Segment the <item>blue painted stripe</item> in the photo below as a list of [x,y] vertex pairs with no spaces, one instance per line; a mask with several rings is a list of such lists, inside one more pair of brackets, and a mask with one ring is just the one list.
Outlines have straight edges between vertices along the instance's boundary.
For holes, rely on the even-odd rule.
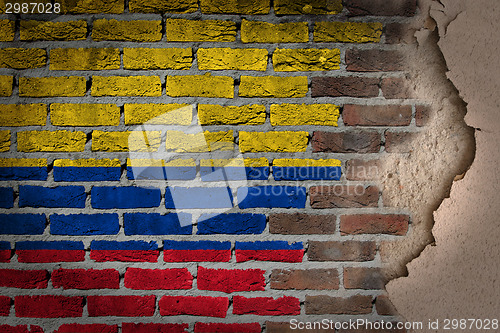
[[62,181],[66,181],[70,182],[75,181],[119,181],[121,174],[121,167],[76,167],[72,166],[70,167],[54,167],[54,180],[57,182]]
[[156,188],[126,187],[94,187],[91,191],[91,204],[93,208],[103,209],[122,208],[148,208],[157,207],[160,205],[161,197],[160,189]]
[[269,167],[223,167],[225,168],[217,167],[209,167],[203,166],[199,168],[202,181],[214,181],[237,180],[267,180],[269,176]]
[[23,241],[19,242],[16,242],[16,250],[84,250],[84,246],[83,242],[79,241],[48,241],[50,242],[42,241]]
[[14,193],[13,188],[7,187],[0,187],[0,208],[11,208],[13,207],[14,199]]
[[196,167],[181,166],[169,167],[155,167],[151,166],[141,167],[136,166],[132,167],[128,166],[127,169],[127,175],[128,179],[143,180],[193,180],[196,176]]
[[341,176],[341,167],[337,166],[333,167],[327,166],[301,167],[279,167],[273,166],[273,176],[275,180],[340,180]]
[[0,167],[0,181],[7,180],[46,180],[48,175],[47,167]]
[[21,235],[25,234],[32,235],[38,235],[43,234],[46,226],[46,218],[44,214],[0,214],[0,234],[6,234]]
[[235,249],[238,250],[303,250],[303,242],[298,242],[290,244],[286,241],[267,241],[245,242],[238,242],[238,240],[235,244]]
[[[192,235],[192,219],[191,214],[185,213],[171,213],[166,215],[147,213],[126,213],[124,216],[124,227],[125,235]],[[182,224],[186,227],[181,227]]]
[[256,186],[254,187],[242,187],[237,189],[237,195],[239,207],[243,209],[248,208],[305,208],[306,200],[306,194],[307,192],[305,187],[285,186]]
[[213,241],[178,241],[164,240],[164,249],[167,250],[231,250],[231,242],[227,241],[223,242]]
[[266,216],[263,214],[204,214],[199,217],[197,228],[197,234],[258,234],[262,233],[266,226]]
[[9,250],[11,249],[10,242],[4,241],[0,241],[0,250]]
[[232,208],[233,197],[229,188],[223,187],[194,187],[190,188],[182,187],[167,187],[165,195],[165,207],[171,209],[191,209],[218,208]]
[[122,242],[114,241],[92,241],[90,248],[92,250],[157,250],[158,246],[156,242],[152,241],[151,242],[141,241],[126,241]]
[[86,197],[85,188],[82,186],[69,186],[49,188],[38,186],[27,186],[19,186],[19,207],[37,207],[60,208],[84,208]]
[[96,235],[117,234],[119,230],[119,225],[118,214],[78,214],[62,215],[54,214],[50,216],[50,233],[56,235]]

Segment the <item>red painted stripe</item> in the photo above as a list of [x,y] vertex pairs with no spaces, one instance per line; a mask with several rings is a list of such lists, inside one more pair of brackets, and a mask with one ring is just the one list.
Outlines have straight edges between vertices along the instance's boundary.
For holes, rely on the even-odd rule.
[[10,262],[11,252],[11,250],[0,250],[0,262]]
[[40,250],[17,250],[16,253],[18,256],[18,262],[31,263],[38,263],[61,262],[75,262],[84,261],[85,254],[85,250]]
[[230,261],[231,257],[231,250],[164,250],[164,261],[167,262],[226,262]]
[[268,261],[291,262],[302,262],[304,250],[236,250],[235,253],[237,262],[241,262],[253,260],[260,261]]
[[90,259],[99,262],[115,261],[128,262],[157,262],[159,251],[153,250],[90,250]]

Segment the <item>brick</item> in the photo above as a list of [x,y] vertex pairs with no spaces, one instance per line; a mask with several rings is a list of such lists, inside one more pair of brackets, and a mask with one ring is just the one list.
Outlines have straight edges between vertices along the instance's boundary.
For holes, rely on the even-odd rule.
[[417,0],[406,0],[394,2],[389,2],[381,0],[348,0],[343,2],[345,7],[349,11],[349,15],[352,16],[368,15],[371,16],[412,16],[416,13]]
[[[10,259],[13,253],[13,250],[11,250],[11,246],[10,242],[4,241],[0,241],[0,263],[6,263],[10,262]],[[230,247],[230,242],[229,244],[229,249]]]
[[273,161],[273,175],[274,179],[279,181],[284,180],[340,180],[341,176],[341,161],[336,159],[295,159],[286,158],[282,159],[276,157]]
[[234,79],[228,76],[213,76],[209,73],[203,75],[167,76],[166,83],[166,95],[173,97],[209,97],[230,98],[234,98]]
[[50,233],[53,235],[69,235],[78,236],[101,235],[116,235],[120,229],[118,218],[118,214],[72,214],[66,215],[52,214],[50,217]]
[[0,180],[47,180],[47,159],[27,159],[5,158],[0,158]]
[[162,36],[161,28],[162,30],[161,20],[147,21],[148,20],[119,21],[115,19],[107,20],[109,19],[98,19],[93,21],[92,36],[91,36],[94,41],[101,41],[105,40],[116,41],[147,42],[156,42],[161,40]]
[[415,107],[416,111],[415,114],[416,126],[420,127],[425,126],[426,126],[430,123],[431,115],[431,111],[432,111],[431,107],[422,105],[418,105]]
[[107,316],[136,317],[153,316],[155,309],[155,295],[149,296],[87,296],[87,306],[89,317]]
[[240,76],[239,97],[258,97],[291,98],[305,97],[308,91],[308,81],[306,76],[283,77],[271,76],[258,77],[244,76]]
[[14,301],[16,317],[45,318],[81,317],[82,317],[84,302],[84,297],[78,296],[73,297],[46,295],[39,296],[16,296]]
[[359,214],[357,215],[345,215],[341,216],[340,229],[342,235],[369,234],[377,234],[404,235],[407,233],[409,225],[409,216],[405,215],[389,214]]
[[384,295],[383,295],[376,297],[375,306],[376,310],[379,315],[390,316],[398,316],[399,314],[397,310],[390,300],[388,296]]
[[[28,289],[43,289],[47,288],[49,276],[48,272],[45,270],[27,270],[5,269],[0,269],[0,286],[3,287],[13,288]],[[9,306],[10,308],[10,301]]]
[[205,0],[201,0],[200,2],[201,12],[207,14],[243,14],[247,15],[264,14],[268,14],[270,10],[270,0]]
[[294,22],[273,24],[259,21],[252,21],[243,19],[241,26],[241,41],[245,43],[303,43],[309,41],[308,22]]
[[297,290],[335,290],[339,289],[339,280],[338,271],[335,269],[317,269],[297,270],[277,269],[273,269],[270,279],[270,283],[271,289],[288,290],[292,289]]
[[52,103],[50,106],[50,118],[52,125],[57,126],[117,126],[120,122],[120,108],[114,104],[72,104]]
[[208,241],[164,241],[164,247],[163,254],[165,262],[228,262],[231,258],[231,242],[227,241],[226,242]]
[[361,132],[357,131],[347,132],[324,132],[316,131],[313,133],[312,142],[313,152],[324,152],[347,153],[375,153],[379,152],[381,144],[380,134],[376,132]]
[[273,53],[272,57],[273,67],[276,72],[312,71],[327,71],[340,69],[340,50],[335,48],[331,49],[317,49],[309,48],[307,49],[276,49]]
[[268,132],[251,132],[239,131],[239,148],[241,152],[305,152],[306,150],[308,139],[308,132],[302,131],[296,131],[298,132],[290,131]]
[[414,93],[409,83],[408,79],[398,78],[383,78],[381,81],[381,87],[383,95],[387,99],[409,99],[414,98]]
[[23,19],[20,24],[20,41],[32,41],[39,40],[60,41],[85,40],[87,33],[87,22],[84,20],[61,22],[40,21],[32,20],[24,21]]
[[[40,235],[44,232],[46,225],[46,218],[44,214],[0,214],[0,219],[2,220],[2,224],[0,226],[0,234],[23,235]],[[12,192],[8,194],[10,194],[11,200],[12,202],[14,197]],[[5,208],[11,208],[10,206]]]
[[0,123],[4,126],[42,126],[46,124],[47,112],[47,108],[46,104],[0,104]]
[[195,316],[215,317],[224,318],[226,317],[227,310],[229,306],[229,300],[227,297],[189,296],[164,296],[159,300],[160,315],[165,316],[190,315]]
[[330,42],[353,43],[365,43],[380,42],[383,25],[382,23],[374,22],[367,23],[365,22],[328,22],[316,22],[314,26],[314,35],[313,33],[314,42]]
[[79,131],[72,132],[70,131],[61,130],[57,131],[23,131],[17,133],[17,150],[20,152],[79,152],[84,151],[86,140],[86,133]]
[[379,198],[379,190],[376,186],[350,185],[334,185],[332,186],[313,186],[309,189],[310,203],[311,207],[316,209],[329,208],[358,208],[377,207]]
[[0,21],[0,41],[3,42],[9,42],[14,40],[15,32],[15,21],[4,19]]
[[228,187],[190,187],[192,188],[176,186],[167,188],[165,195],[165,207],[168,209],[197,209],[220,208],[233,208],[233,200],[231,192]]
[[23,263],[43,263],[66,262],[79,262],[84,261],[85,257],[84,242],[70,241],[22,241],[20,242],[16,242],[16,253],[18,262]]
[[348,71],[359,72],[368,72],[391,71],[402,71],[408,66],[404,56],[400,51],[392,50],[366,49],[367,50],[349,49],[346,52],[346,67]]
[[385,285],[385,280],[380,269],[380,268],[354,267],[344,267],[344,287],[347,289],[363,289],[367,290],[376,289],[383,289]]
[[377,249],[375,242],[367,241],[309,241],[308,257],[310,261],[353,261],[358,262],[374,260]]
[[94,130],[92,133],[92,151],[123,152],[129,151],[148,152],[153,152],[158,150],[161,142],[161,131],[146,131],[108,132]]
[[193,180],[196,175],[196,163],[194,159],[173,159],[166,162],[164,160],[146,159],[127,159],[127,167],[126,167],[128,179],[151,180]]
[[204,131],[203,133],[189,134],[178,131],[167,131],[166,146],[167,151],[182,152],[197,152],[220,151],[233,151],[234,147],[234,143],[233,130],[214,132]]
[[160,189],[154,188],[146,188],[127,186],[128,187],[94,186],[91,191],[91,204],[93,208],[101,209],[126,208],[145,208],[158,207],[161,199]]
[[373,105],[369,106],[365,105],[354,105],[350,104],[344,106],[342,115],[345,126],[407,126],[410,124],[412,116],[412,110],[410,105]]
[[120,277],[118,271],[114,269],[105,269],[101,270],[93,269],[57,269],[52,272],[52,284],[54,288],[87,290],[96,289],[118,289]]
[[274,213],[269,216],[269,232],[272,234],[291,234],[295,235],[308,234],[334,234],[336,227],[336,216],[331,214],[325,215],[315,215],[299,213],[288,214],[286,213]]
[[8,97],[12,95],[13,87],[13,76],[5,75],[0,75],[0,97]]
[[29,325],[29,329],[27,325],[19,325],[15,326],[5,325],[0,325],[0,330],[5,333],[42,333],[44,332],[42,328],[38,326],[34,325]]
[[201,48],[197,50],[198,68],[201,70],[242,70],[265,71],[267,67],[268,50],[264,49],[253,49],[247,48],[243,49],[239,48],[234,49],[232,48]]
[[157,262],[159,254],[157,242],[152,241],[148,242],[144,241],[125,241],[121,242],[117,241],[92,241],[90,247],[90,259],[99,262],[110,262],[114,261],[123,262]]
[[412,151],[415,147],[415,143],[420,133],[410,132],[385,132],[385,148],[386,152],[391,153],[408,153]]
[[[409,332],[405,329],[397,329],[396,327],[397,323],[396,322],[392,322],[392,328],[390,329],[387,328],[383,329],[368,328],[368,327],[364,328],[363,331],[365,333],[405,333]],[[360,331],[357,329],[343,329],[338,332],[340,333],[356,333]],[[349,326],[344,326],[347,327]]]
[[380,160],[369,160],[354,159],[347,161],[346,175],[346,180],[362,181],[373,180],[378,180],[381,174],[381,165]]
[[197,234],[201,234],[205,235],[210,234],[259,234],[263,232],[266,226],[266,216],[263,214],[248,214],[233,213],[229,214],[202,214],[198,220],[197,227]]
[[255,104],[251,105],[235,106],[226,106],[206,104],[198,104],[198,120],[201,125],[257,125],[264,124],[266,117],[266,109],[264,105],[259,105]]
[[153,333],[151,332],[160,333],[184,333],[188,331],[189,324],[170,324],[148,323],[131,323],[123,322],[122,325],[122,333]]
[[229,293],[243,291],[265,291],[265,285],[264,270],[256,269],[238,270],[240,269],[210,269],[199,266],[198,268],[197,281],[198,290],[206,290],[219,291]]
[[200,170],[201,180],[205,182],[236,180],[267,180],[269,177],[269,161],[265,158],[233,158],[231,159],[204,159],[200,160]]
[[129,5],[129,10],[134,13],[138,12],[145,13],[177,13],[182,14],[196,12],[198,9],[198,0],[172,0],[168,1],[158,0],[130,0]]
[[121,162],[117,159],[98,159],[93,158],[89,159],[78,159],[74,160],[64,159],[60,159],[54,160],[53,171],[54,181],[58,182],[63,181],[81,181],[85,182],[102,181],[118,181],[121,176]]
[[125,235],[192,235],[192,221],[191,214],[185,213],[170,213],[163,215],[155,213],[124,213],[124,228]]
[[328,296],[324,295],[312,296],[306,295],[305,304],[305,313],[312,315],[335,314],[344,314],[353,315],[370,314],[372,311],[372,296],[367,296],[357,295],[346,298]]
[[332,14],[339,14],[342,10],[343,6],[341,0],[331,0],[333,1],[325,0],[276,0],[274,3],[275,14],[279,15],[302,14]]
[[[6,296],[0,296],[0,316],[9,316],[10,312],[11,304],[12,300],[10,297]],[[5,332],[4,328],[2,326],[4,325],[0,325],[0,330],[4,331]]]
[[311,80],[311,89],[312,97],[324,97],[322,96],[340,97],[344,96],[364,98],[369,97],[377,97],[379,94],[379,78],[353,77],[313,77]]
[[90,332],[107,333],[118,333],[118,325],[94,324],[63,324],[53,333],[86,333]]
[[11,140],[11,132],[8,130],[3,130],[5,131],[0,131],[0,152],[5,152],[10,150]]
[[417,30],[409,24],[395,23],[388,23],[385,28],[385,42],[388,44],[414,44],[418,41],[414,35]]
[[199,322],[195,323],[194,332],[197,333],[220,332],[231,333],[235,332],[246,333],[259,333],[262,331],[259,323],[207,323]]
[[287,186],[255,186],[253,187],[240,187],[237,192],[238,204],[241,209],[262,207],[263,208],[305,208],[306,190],[304,187]]
[[[331,333],[332,329],[328,328],[324,329],[314,328],[312,327],[317,327],[311,322],[303,323],[304,326],[300,326],[303,324],[296,323],[297,324],[292,326],[290,322],[272,322],[266,321],[266,333],[292,333],[297,332],[297,329],[299,329],[301,333]],[[305,326],[309,324],[311,326]],[[299,327],[304,327],[300,329]]]
[[56,48],[50,50],[50,64],[49,66],[50,70],[106,70],[119,69],[121,63],[120,54],[120,50],[116,48]]
[[73,76],[71,77],[23,77],[19,78],[19,96],[26,97],[81,97],[85,95],[87,89],[86,86],[86,78]]
[[14,199],[14,193],[13,188],[9,187],[0,187],[0,208],[11,208],[13,207]]
[[166,39],[170,42],[234,42],[236,39],[236,30],[237,30],[235,22],[219,20],[200,20],[178,19],[166,19]]
[[124,0],[114,0],[92,1],[84,1],[64,0],[60,0],[62,13],[67,14],[67,13],[76,14],[95,14],[102,13],[115,14],[119,14],[123,13],[125,7]]
[[0,50],[0,68],[25,69],[29,69],[42,67],[46,65],[47,59],[47,54],[45,49],[35,48],[4,48]]
[[124,107],[125,125],[139,125],[143,124],[154,125],[191,125],[193,114],[193,106],[189,104],[182,104],[174,103],[172,104],[125,104]]
[[124,284],[126,288],[140,290],[164,290],[187,289],[191,289],[192,287],[193,278],[189,271],[185,268],[159,269],[151,269],[127,268],[124,279]]
[[91,95],[95,97],[104,96],[137,96],[146,97],[161,96],[162,91],[160,78],[157,76],[130,76],[126,77],[118,76],[92,76],[92,82]]
[[185,70],[190,69],[193,60],[192,49],[190,48],[123,48],[123,57],[124,69],[139,70],[171,69],[178,70]]
[[290,243],[286,241],[268,241],[242,242],[236,241],[235,246],[235,254],[237,262],[243,262],[252,260],[263,261],[292,262],[302,262],[304,251],[303,243],[301,242]]
[[85,188],[82,186],[63,186],[50,188],[38,186],[23,185],[19,187],[19,207],[36,207],[59,208],[84,208],[86,197]]
[[249,314],[265,316],[295,315],[300,315],[300,302],[298,298],[285,296],[275,299],[271,297],[259,297],[249,298],[241,296],[233,296],[233,314],[240,315],[244,315]]
[[339,117],[339,107],[333,104],[272,104],[270,108],[270,120],[272,126],[290,126],[311,125],[334,126],[338,126],[337,121]]

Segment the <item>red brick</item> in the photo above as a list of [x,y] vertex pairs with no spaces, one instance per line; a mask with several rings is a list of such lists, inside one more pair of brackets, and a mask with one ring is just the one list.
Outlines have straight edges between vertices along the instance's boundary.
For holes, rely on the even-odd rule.
[[332,96],[333,97],[347,96],[352,97],[377,97],[379,94],[379,79],[377,78],[342,77],[312,77],[312,97]]
[[70,317],[81,317],[83,312],[84,297],[72,297],[48,295],[43,295],[39,296],[15,296],[15,311],[16,317],[47,318]]
[[340,229],[342,235],[353,234],[381,234],[404,235],[408,232],[409,219],[409,215],[383,214],[359,214],[357,215],[345,215],[341,216]]
[[54,333],[85,333],[89,332],[108,333],[118,333],[118,325],[94,324],[64,324],[59,327],[58,331],[57,329]]
[[261,327],[259,323],[241,323],[243,324],[235,323],[231,323],[227,324],[223,323],[205,323],[199,322],[195,324],[194,333],[213,333],[217,332],[226,333],[231,333],[235,332],[242,333],[261,333]]
[[431,109],[429,106],[419,105],[417,106],[416,107],[416,112],[415,116],[416,122],[416,126],[420,127],[428,125],[430,120],[431,113]]
[[0,287],[5,287],[27,289],[42,289],[47,287],[49,276],[48,272],[45,270],[26,270],[4,269],[0,269]]
[[345,105],[343,111],[342,115],[345,126],[407,126],[410,124],[412,116],[412,110],[410,105],[378,105],[374,106],[358,105]]
[[171,324],[149,323],[122,323],[122,333],[181,333],[188,332],[189,324]]
[[297,235],[308,234],[334,234],[336,227],[336,216],[331,214],[325,215],[315,215],[300,213],[294,213],[290,214],[284,213],[278,213],[269,215],[269,232],[273,234],[293,234]]
[[335,314],[347,314],[351,315],[370,314],[372,311],[372,296],[367,296],[357,295],[346,298],[338,297],[333,297],[324,295],[312,296],[306,295],[305,304],[305,313],[312,315]]
[[374,260],[376,252],[376,242],[366,241],[361,242],[359,241],[309,241],[308,258],[311,261],[369,261]]
[[265,285],[264,270],[256,269],[250,269],[244,270],[234,269],[230,270],[226,269],[209,269],[202,267],[198,267],[197,282],[198,289],[203,290],[221,291],[226,293],[230,293],[238,291],[261,291],[265,290]]
[[414,44],[418,41],[414,35],[417,30],[408,24],[394,23],[388,23],[385,28],[385,42],[388,44]]
[[377,207],[379,198],[379,189],[375,186],[370,186],[366,187],[362,185],[335,185],[331,186],[312,186],[309,191],[310,197],[310,203],[312,208],[320,209],[323,208],[356,208]]
[[417,138],[419,133],[405,132],[385,132],[385,148],[386,152],[391,153],[407,153],[412,151],[416,143],[418,144]]
[[395,307],[390,300],[388,296],[384,295],[383,295],[376,297],[375,306],[376,310],[379,315],[393,316],[397,316],[399,314],[398,313]]
[[119,289],[119,272],[114,269],[109,269],[99,270],[91,269],[87,270],[83,269],[59,269],[52,272],[52,283],[55,288],[88,290],[89,289]]
[[359,72],[369,72],[392,71],[402,71],[406,69],[407,65],[405,58],[401,52],[393,50],[388,50],[370,49],[366,50],[352,49],[346,50],[346,63],[348,71]]
[[10,297],[6,296],[0,296],[0,316],[8,316],[10,312],[11,303],[12,301]]
[[400,0],[396,1],[376,0],[343,0],[344,7],[349,11],[349,16],[359,16],[363,15],[376,16],[413,16],[416,12],[417,0]]
[[386,99],[407,99],[416,98],[413,90],[410,86],[410,82],[408,79],[398,78],[384,78],[381,82],[381,87],[383,95]]
[[371,180],[375,180],[379,179],[381,172],[381,167],[380,160],[369,160],[353,159],[348,161],[347,162],[346,171],[345,175],[347,180],[364,181]]
[[187,268],[159,269],[151,269],[129,268],[126,271],[124,278],[124,283],[126,288],[142,290],[149,290],[162,289],[166,290],[173,289],[191,289],[193,278]]
[[268,315],[272,316],[287,315],[300,315],[300,302],[298,298],[285,296],[275,299],[271,297],[262,297],[248,298],[241,296],[233,296],[233,314],[241,315],[248,314],[267,316]]
[[355,267],[345,267],[344,270],[344,287],[347,289],[363,289],[367,290],[376,289],[383,289],[385,285],[385,280],[379,268]]
[[344,132],[326,132],[316,131],[313,133],[312,142],[313,152],[353,153],[375,153],[379,152],[381,144],[380,134],[376,132],[362,132],[358,131]]
[[152,296],[87,296],[87,304],[89,317],[106,316],[142,317],[145,316],[153,316],[155,309],[155,296],[151,295]]
[[38,326],[33,325],[29,325],[29,329],[27,325],[20,325],[16,326],[4,325],[0,325],[0,332],[5,333],[42,333],[44,332],[42,328]]
[[164,296],[159,300],[160,315],[165,316],[188,315],[199,316],[216,317],[225,318],[226,316],[229,305],[229,299],[226,297],[193,296],[192,296]]
[[270,284],[272,289],[288,290],[289,289],[304,290],[308,289],[315,290],[335,290],[339,288],[339,280],[338,271],[335,269],[313,269],[299,270],[273,269],[270,279]]

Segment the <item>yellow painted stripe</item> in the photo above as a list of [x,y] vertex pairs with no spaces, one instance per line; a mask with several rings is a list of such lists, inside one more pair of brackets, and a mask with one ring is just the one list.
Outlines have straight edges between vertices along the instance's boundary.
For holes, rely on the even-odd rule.
[[269,162],[268,162],[267,158],[249,158],[245,159],[239,158],[233,159],[204,159],[200,160],[200,166],[203,167],[244,167],[242,166],[249,167],[262,167],[269,166]]
[[323,166],[332,167],[341,166],[341,161],[336,159],[321,159],[317,160],[311,159],[273,159],[273,166],[282,167],[312,167]]
[[195,167],[196,163],[194,159],[177,159],[166,162],[164,160],[146,159],[132,159],[128,158],[127,161],[127,167],[160,167],[164,166],[175,167]]
[[6,158],[0,158],[0,167],[46,167],[47,165],[47,160],[42,158],[38,159],[26,159]]
[[78,159],[74,160],[66,159],[54,160],[54,167],[120,167],[121,165],[119,159],[97,159],[93,158],[91,159]]

